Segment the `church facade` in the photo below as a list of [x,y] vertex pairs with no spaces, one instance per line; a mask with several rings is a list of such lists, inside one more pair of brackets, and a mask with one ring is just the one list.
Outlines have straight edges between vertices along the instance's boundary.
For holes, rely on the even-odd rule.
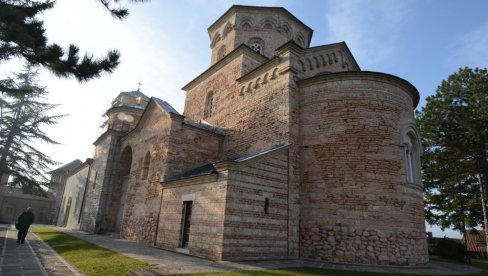
[[305,258],[332,262],[383,265],[420,265],[428,262],[420,168],[421,146],[413,112],[419,100],[418,90],[407,81],[392,75],[361,70],[344,42],[310,47],[313,31],[285,9],[272,7],[233,6],[208,28],[212,52],[210,67],[185,86],[186,96],[184,112],[180,114],[166,102],[154,97],[150,98],[138,91],[120,93],[107,112],[107,129],[95,142],[95,153],[83,197],[79,228],[94,233],[118,233],[121,237],[170,250],[216,260],[279,259]]

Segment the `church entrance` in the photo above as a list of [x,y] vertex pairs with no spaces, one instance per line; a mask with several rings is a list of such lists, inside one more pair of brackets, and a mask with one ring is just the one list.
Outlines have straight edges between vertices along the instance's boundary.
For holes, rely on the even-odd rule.
[[112,181],[112,189],[109,201],[109,206],[107,214],[107,231],[112,232],[119,233],[123,224],[124,210],[126,206],[126,196],[130,175],[132,159],[132,151],[130,147],[126,147],[123,151],[119,160],[116,165],[114,177]]
[[181,229],[179,247],[182,248],[187,248],[188,246],[189,237],[190,231],[190,227],[192,208],[192,201],[185,201],[184,200],[183,205],[181,224]]

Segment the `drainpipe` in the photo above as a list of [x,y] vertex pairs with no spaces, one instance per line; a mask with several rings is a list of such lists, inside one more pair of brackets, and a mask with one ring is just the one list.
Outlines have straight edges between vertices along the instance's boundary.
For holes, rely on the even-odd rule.
[[87,176],[85,183],[85,187],[82,199],[80,210],[79,219],[78,217],[78,222],[80,225],[80,230],[81,228],[81,221],[83,210],[84,205],[87,191],[90,177],[91,177],[91,173],[93,165],[93,159],[90,158],[86,159],[86,163],[88,163],[89,167],[89,168]]
[[[156,246],[157,242],[157,239],[159,227],[160,216],[162,207],[163,199],[164,187],[161,187],[160,207],[158,211],[158,215],[156,223],[156,229],[154,237],[153,245]],[[161,186],[163,185],[160,182]]]

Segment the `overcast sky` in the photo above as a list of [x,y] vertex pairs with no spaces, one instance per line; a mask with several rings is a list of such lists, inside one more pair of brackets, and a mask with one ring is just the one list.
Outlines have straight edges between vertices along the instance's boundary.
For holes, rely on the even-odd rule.
[[[419,90],[421,99],[419,108],[425,104],[425,98],[434,93],[441,81],[462,67],[488,67],[488,0],[349,0],[331,1],[319,0],[255,1],[197,0],[164,1],[156,0],[141,4],[128,4],[131,14],[125,21],[114,20],[97,0],[58,0],[55,8],[42,15],[50,42],[55,42],[66,48],[71,43],[78,45],[82,53],[86,51],[100,57],[110,49],[118,49],[122,53],[121,64],[114,73],[82,84],[73,79],[57,79],[46,71],[42,71],[40,83],[47,86],[50,93],[47,102],[60,104],[55,113],[68,115],[59,121],[58,125],[45,129],[48,135],[62,144],[55,146],[38,145],[40,149],[57,161],[64,164],[76,159],[84,160],[93,156],[93,143],[99,134],[98,127],[103,119],[102,115],[112,101],[120,92],[137,90],[139,80],[142,84],[141,91],[147,95],[160,98],[168,102],[179,112],[183,113],[185,93],[181,88],[210,66],[210,41],[206,29],[233,4],[268,6],[282,6],[314,30],[311,46],[315,46],[345,41],[362,70],[377,71],[392,74],[408,80]],[[0,78],[20,68],[20,63],[16,61],[0,64]]]

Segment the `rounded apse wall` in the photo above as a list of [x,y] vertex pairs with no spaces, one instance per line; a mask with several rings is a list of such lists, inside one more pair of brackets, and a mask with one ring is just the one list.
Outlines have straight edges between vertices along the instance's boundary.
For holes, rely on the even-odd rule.
[[[300,258],[325,260],[330,262],[384,265],[415,265],[427,263],[428,257],[424,219],[422,186],[419,175],[420,162],[419,157],[421,148],[413,114],[413,110],[418,102],[418,92],[410,83],[392,75],[364,71],[360,72],[344,72],[318,76],[298,82],[300,116],[299,114],[301,147],[300,160],[301,181],[300,199],[301,203],[300,234]],[[416,143],[416,147],[408,146],[405,142],[405,136]]]

